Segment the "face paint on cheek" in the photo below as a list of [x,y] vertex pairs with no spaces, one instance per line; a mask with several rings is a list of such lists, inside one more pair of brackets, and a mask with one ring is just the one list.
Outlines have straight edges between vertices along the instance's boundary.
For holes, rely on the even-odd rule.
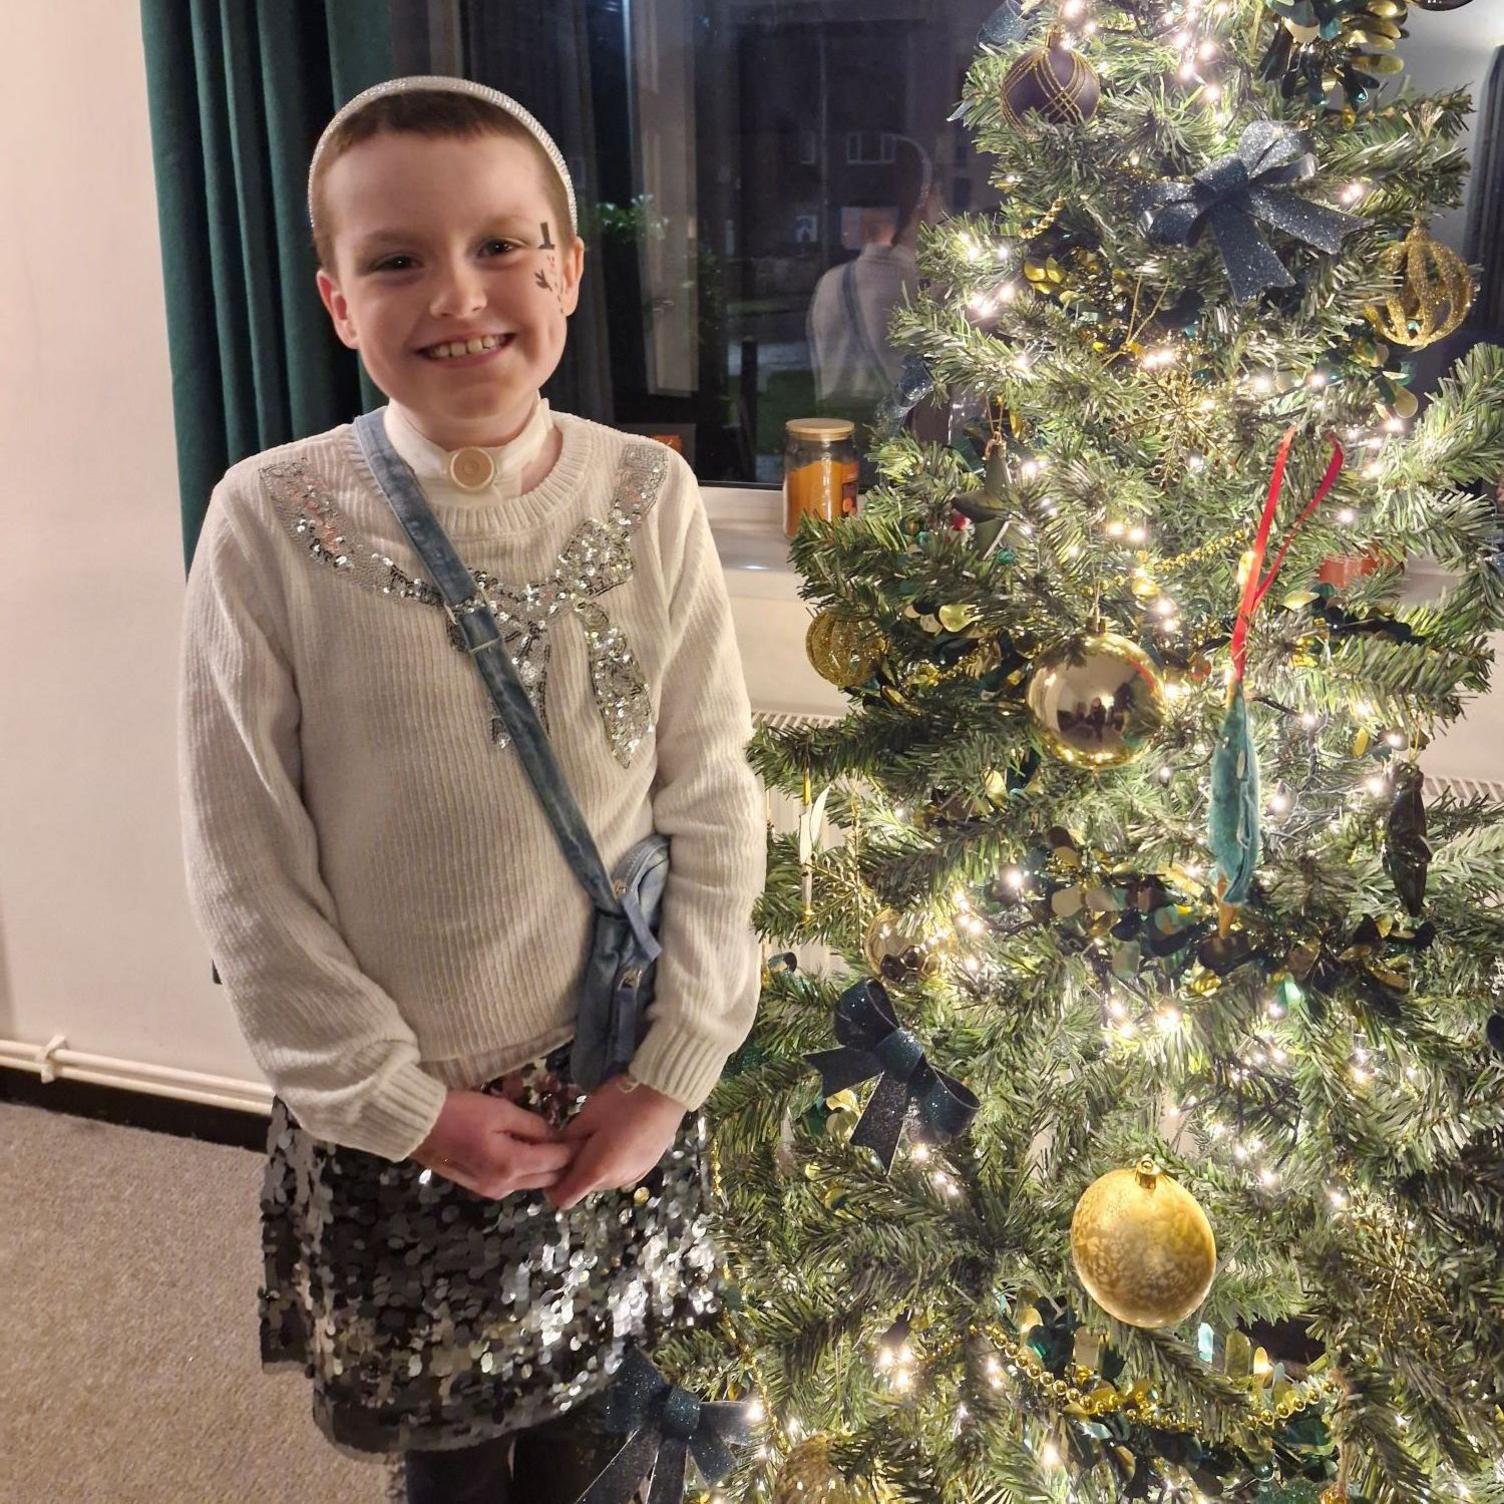
[[550,249],[545,259],[546,269],[535,272],[535,280],[540,289],[554,292],[561,316],[565,316],[562,282],[555,251]]

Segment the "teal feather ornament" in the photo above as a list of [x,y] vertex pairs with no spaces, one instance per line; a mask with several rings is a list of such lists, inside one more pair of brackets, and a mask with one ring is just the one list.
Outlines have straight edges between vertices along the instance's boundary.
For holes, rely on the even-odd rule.
[[1261,806],[1258,758],[1251,734],[1248,708],[1241,679],[1232,686],[1229,703],[1214,749],[1211,766],[1209,845],[1216,868],[1226,884],[1219,897],[1226,905],[1237,905],[1246,901],[1261,853]]
[[1219,878],[1219,932],[1224,938],[1229,932],[1232,909],[1248,899],[1261,851],[1261,806],[1259,770],[1244,687],[1250,621],[1275,580],[1293,539],[1332,488],[1344,462],[1344,451],[1335,438],[1331,438],[1332,456],[1313,497],[1295,519],[1267,571],[1264,561],[1285,477],[1286,464],[1298,430],[1293,424],[1286,430],[1279,445],[1260,522],[1242,572],[1243,586],[1230,646],[1232,669],[1227,710],[1212,754],[1208,842]]

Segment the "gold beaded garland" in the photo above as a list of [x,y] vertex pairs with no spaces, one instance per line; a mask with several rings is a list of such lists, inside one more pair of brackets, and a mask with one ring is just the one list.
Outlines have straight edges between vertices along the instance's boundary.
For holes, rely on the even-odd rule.
[[1194,1197],[1146,1157],[1134,1168],[1111,1171],[1094,1182],[1080,1198],[1073,1216],[1070,1235],[1073,1262],[1087,1292],[1109,1314],[1130,1325],[1152,1329],[1173,1326],[1197,1309],[1210,1289],[1216,1266],[1215,1242],[1209,1221]]
[[1413,348],[1427,346],[1455,331],[1465,319],[1476,289],[1465,261],[1449,248],[1433,239],[1422,223],[1416,223],[1404,240],[1388,248],[1380,259],[1383,270],[1391,276],[1402,276],[1400,291],[1366,308],[1367,315],[1384,339]]

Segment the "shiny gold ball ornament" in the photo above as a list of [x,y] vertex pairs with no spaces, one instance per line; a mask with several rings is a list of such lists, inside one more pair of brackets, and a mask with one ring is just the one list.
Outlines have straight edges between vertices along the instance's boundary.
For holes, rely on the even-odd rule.
[[886,646],[883,636],[869,625],[839,611],[823,610],[813,618],[806,634],[806,653],[819,675],[839,688],[845,689],[864,682],[872,675]]
[[1006,73],[999,88],[999,112],[1006,123],[1023,132],[1036,120],[1058,125],[1080,125],[1091,119],[1100,102],[1101,90],[1097,73],[1081,56],[1066,46],[1059,31],[1052,28],[1042,45],[1026,51]]
[[1156,665],[1138,645],[1114,633],[1101,633],[1070,639],[1040,656],[1032,667],[1026,690],[1026,702],[1046,750],[1069,765],[1093,768],[1110,768],[1130,764],[1148,748],[1165,719],[1165,697]]
[[1448,247],[1433,239],[1422,223],[1416,223],[1404,240],[1386,249],[1380,263],[1387,274],[1402,278],[1398,292],[1366,308],[1367,315],[1384,339],[1413,348],[1427,346],[1454,332],[1464,322],[1476,290],[1466,262]]
[[827,1437],[817,1435],[805,1439],[792,1448],[779,1470],[772,1494],[772,1504],[857,1504],[859,1496],[829,1461]]
[[1216,1251],[1212,1228],[1196,1199],[1147,1157],[1134,1168],[1110,1171],[1087,1188],[1075,1207],[1070,1234],[1073,1263],[1084,1286],[1095,1302],[1119,1321],[1141,1328],[1166,1328],[1183,1320],[1203,1302],[1215,1273]]
[[885,980],[897,984],[919,977],[929,979],[938,973],[944,959],[953,947],[953,936],[945,932],[927,933],[917,918],[884,908],[870,922],[864,938],[864,954],[872,970]]

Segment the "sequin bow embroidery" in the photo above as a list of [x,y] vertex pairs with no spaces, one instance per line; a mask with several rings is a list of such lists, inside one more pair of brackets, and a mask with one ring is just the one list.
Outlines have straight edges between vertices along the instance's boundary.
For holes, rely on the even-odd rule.
[[[548,727],[547,692],[552,623],[565,611],[580,621],[584,631],[592,690],[613,757],[626,768],[654,724],[645,675],[622,630],[611,622],[598,599],[632,576],[631,536],[656,501],[667,470],[667,458],[657,445],[633,444],[625,451],[606,519],[588,518],[575,530],[548,575],[538,581],[513,586],[482,569],[470,569],[478,593],[492,609],[519,676],[543,724]],[[466,650],[463,634],[447,614],[441,593],[428,580],[412,577],[387,556],[358,538],[334,499],[300,460],[271,462],[259,468],[279,517],[314,559],[380,593],[429,605],[444,617],[448,641],[462,655]],[[490,717],[492,742],[504,748],[511,740],[499,716]]]

